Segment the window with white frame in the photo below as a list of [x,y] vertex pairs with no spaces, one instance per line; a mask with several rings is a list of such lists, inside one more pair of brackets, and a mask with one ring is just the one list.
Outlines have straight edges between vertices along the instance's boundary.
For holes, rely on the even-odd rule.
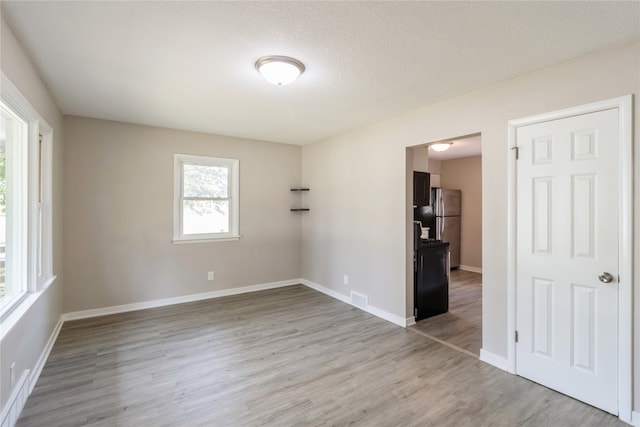
[[30,293],[39,291],[53,281],[52,264],[51,187],[52,130],[7,78],[2,74],[2,92],[0,98],[0,319],[4,319]]
[[28,124],[2,101],[0,105],[1,113],[0,136],[0,306],[5,307],[27,292],[28,224]]
[[174,154],[174,242],[199,241],[230,240],[238,239],[239,175],[239,160],[181,154]]

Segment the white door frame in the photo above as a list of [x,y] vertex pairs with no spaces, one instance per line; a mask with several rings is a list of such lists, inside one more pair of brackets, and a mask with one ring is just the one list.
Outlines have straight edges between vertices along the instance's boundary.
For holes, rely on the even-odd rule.
[[[633,187],[632,130],[632,94],[617,98],[509,121],[508,128],[508,150],[516,145],[517,129],[523,126],[611,109],[619,109],[619,192],[620,196],[619,215],[619,281],[618,392],[618,416],[622,421],[631,422],[632,406],[632,347],[633,255]],[[516,307],[517,211],[516,207],[517,197],[517,165],[514,153],[509,155],[508,172],[508,217],[507,302],[508,314],[507,318],[508,344],[507,364],[509,373],[516,374],[516,353],[515,338],[516,324]]]

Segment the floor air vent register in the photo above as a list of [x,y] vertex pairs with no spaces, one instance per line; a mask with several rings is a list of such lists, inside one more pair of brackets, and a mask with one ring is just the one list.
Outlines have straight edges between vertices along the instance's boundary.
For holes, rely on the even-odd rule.
[[368,303],[368,297],[359,293],[351,291],[350,295],[351,297],[351,304],[362,309],[367,309]]

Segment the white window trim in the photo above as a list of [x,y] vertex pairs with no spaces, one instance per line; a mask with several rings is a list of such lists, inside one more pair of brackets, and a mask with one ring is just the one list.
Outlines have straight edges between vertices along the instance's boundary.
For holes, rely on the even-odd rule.
[[[173,243],[199,243],[229,241],[237,240],[240,238],[239,231],[239,159],[234,159],[222,158],[175,153],[174,156],[174,228]],[[221,166],[229,168],[230,172],[229,176],[230,180],[228,192],[230,200],[229,209],[230,222],[229,227],[229,232],[225,233],[192,234],[186,235],[182,233],[183,228],[182,205],[183,169],[183,164],[192,164],[208,166]]]
[[[35,292],[43,288],[52,276],[52,171],[52,139],[53,135],[52,128],[41,119],[34,122],[38,126],[33,129],[30,123],[29,150],[30,154],[29,167],[29,180],[30,184],[29,193],[29,258],[32,262],[29,268],[30,277],[28,281],[31,285],[30,292]],[[42,231],[38,233],[39,210],[42,210]],[[39,143],[40,135],[42,135],[42,166],[40,162]],[[40,173],[42,173],[42,201],[39,200]],[[37,251],[42,244],[41,254]]]
[[[0,313],[10,310],[24,299],[29,290],[28,273],[28,238],[29,234],[27,217],[28,211],[28,189],[29,177],[25,174],[20,174],[7,181],[7,198],[13,201],[7,207],[7,219],[12,218],[6,224],[7,245],[11,244],[12,248],[6,259],[6,273],[11,272],[7,277],[11,277],[14,286],[20,289],[19,293],[15,293],[10,298],[7,294],[0,301]],[[28,144],[7,145],[7,165],[10,162],[20,170],[29,162],[29,148]],[[20,134],[20,139],[29,137],[29,122],[7,103],[2,100],[9,108],[9,115],[14,116],[25,123],[25,135]],[[11,168],[7,167],[7,172]]]
[[[53,129],[38,113],[4,73],[0,73],[0,96],[1,100],[28,124],[28,160],[27,213],[26,266],[20,266],[26,277],[26,292],[15,298],[0,303],[0,319],[4,330],[7,325],[3,323],[17,307],[26,302],[28,296],[45,290],[57,277],[53,275],[52,260],[52,152]],[[43,193],[42,200],[43,218],[42,231],[41,274],[38,274],[38,235],[37,231],[38,205],[38,181],[39,168],[34,167],[40,163],[38,152],[39,135],[43,135],[43,163],[42,167],[43,181]]]

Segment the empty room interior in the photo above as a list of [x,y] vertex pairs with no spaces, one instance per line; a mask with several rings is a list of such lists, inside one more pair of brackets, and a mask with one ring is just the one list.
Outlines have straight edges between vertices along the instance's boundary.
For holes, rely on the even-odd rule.
[[1,1],[0,22],[0,409],[0,426],[428,426],[640,426],[640,293],[635,289],[640,280],[640,2],[346,1],[325,2],[103,1]]

